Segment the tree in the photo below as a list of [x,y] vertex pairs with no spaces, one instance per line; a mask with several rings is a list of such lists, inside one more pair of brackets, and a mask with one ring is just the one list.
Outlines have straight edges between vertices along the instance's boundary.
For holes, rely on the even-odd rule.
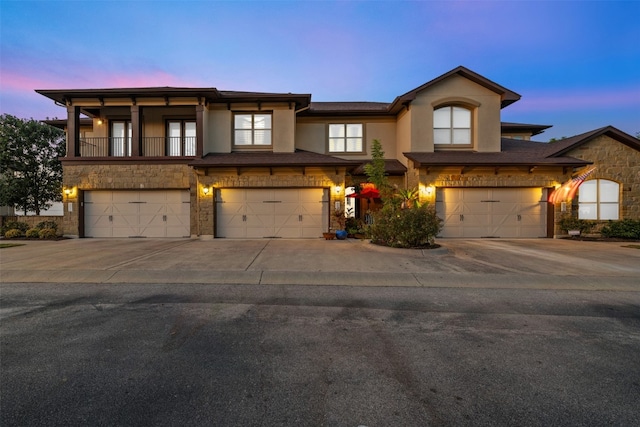
[[24,211],[35,211],[36,215],[51,206],[53,201],[60,201],[62,197],[62,167],[58,158],[65,156],[65,136],[63,131],[33,119],[27,120],[5,114],[0,116],[0,205],[9,206],[15,206]]
[[380,192],[384,200],[384,196],[388,196],[389,187],[388,179],[386,175],[384,153],[380,141],[375,138],[372,142],[372,161],[364,166],[364,170],[370,182],[373,183]]

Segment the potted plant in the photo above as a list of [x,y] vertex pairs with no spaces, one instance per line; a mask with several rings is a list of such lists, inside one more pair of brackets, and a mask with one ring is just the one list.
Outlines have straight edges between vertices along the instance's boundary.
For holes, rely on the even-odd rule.
[[578,236],[582,234],[591,230],[592,225],[589,221],[579,219],[571,215],[565,215],[561,217],[559,222],[559,226],[561,230],[567,232],[571,236]]
[[338,225],[338,229],[337,229],[335,234],[337,239],[342,240],[346,239],[348,234],[346,230],[345,231],[346,219],[347,219],[345,215],[344,210],[340,209],[335,209],[334,214],[335,220]]

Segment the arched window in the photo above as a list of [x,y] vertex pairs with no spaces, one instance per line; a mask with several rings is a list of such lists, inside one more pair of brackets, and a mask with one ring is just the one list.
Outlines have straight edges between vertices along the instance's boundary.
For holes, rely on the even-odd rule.
[[615,182],[603,179],[593,179],[582,183],[579,188],[579,218],[593,220],[619,220],[619,184]]
[[434,126],[434,144],[439,145],[471,145],[471,110],[460,106],[445,106],[434,110],[433,120]]

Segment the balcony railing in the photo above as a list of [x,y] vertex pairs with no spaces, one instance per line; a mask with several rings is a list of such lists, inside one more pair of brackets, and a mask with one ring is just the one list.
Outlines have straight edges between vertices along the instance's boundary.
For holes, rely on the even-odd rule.
[[[196,156],[196,137],[142,137],[141,156],[151,157],[192,156]],[[86,137],[80,139],[80,157],[128,157],[132,156],[131,138],[117,137]]]

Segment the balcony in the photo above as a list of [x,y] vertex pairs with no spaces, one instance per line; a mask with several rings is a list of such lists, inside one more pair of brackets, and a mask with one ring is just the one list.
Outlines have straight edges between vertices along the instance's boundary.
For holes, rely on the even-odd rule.
[[[191,157],[196,156],[196,137],[185,136],[185,137],[141,137],[140,156],[149,157]],[[132,147],[132,138],[126,137],[82,137],[79,139],[80,147],[79,157],[131,157],[133,152]]]

